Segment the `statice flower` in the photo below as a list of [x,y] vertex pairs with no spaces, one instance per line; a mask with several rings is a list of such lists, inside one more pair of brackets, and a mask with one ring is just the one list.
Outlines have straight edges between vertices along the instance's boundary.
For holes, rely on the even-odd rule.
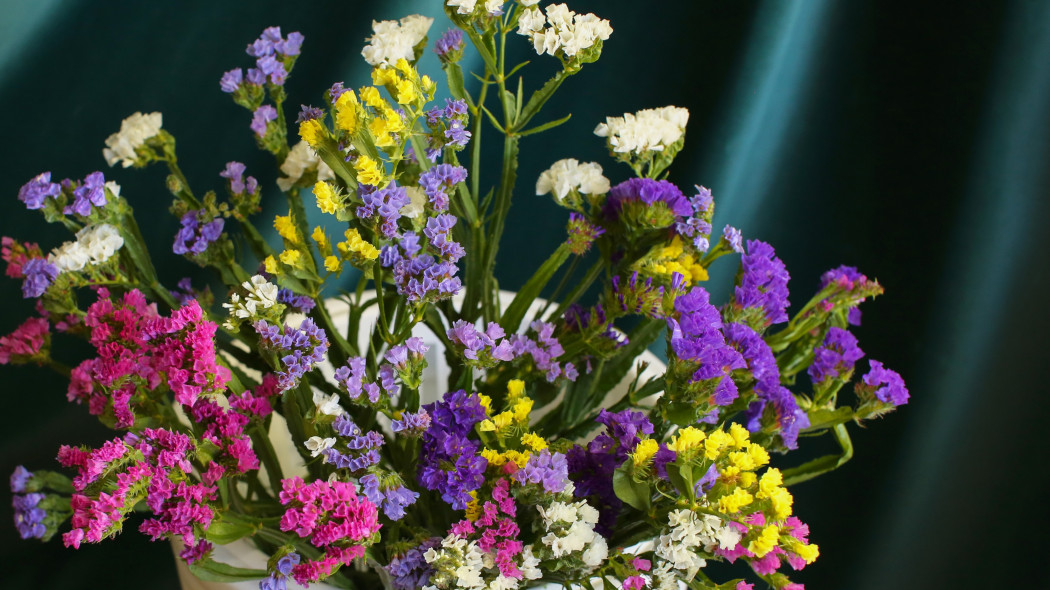
[[472,499],[470,492],[479,489],[484,482],[484,472],[488,462],[478,454],[480,442],[468,438],[475,424],[485,419],[486,415],[477,394],[468,394],[463,390],[446,393],[441,400],[423,407],[431,417],[430,428],[424,433],[417,481],[426,488],[440,492],[443,500],[451,505],[453,509],[462,510]]
[[[639,273],[635,270],[627,280],[622,280],[619,275],[613,277],[611,281],[611,296],[616,305],[621,311],[633,314],[643,315],[654,318],[664,318],[663,304],[665,295],[665,287],[661,285],[654,285],[652,277],[648,277],[643,281],[639,281]],[[671,288],[675,288],[674,283]]]
[[20,188],[18,195],[19,200],[23,202],[27,209],[34,210],[43,208],[46,199],[57,197],[61,192],[61,188],[59,184],[51,182],[51,172],[43,172],[29,181]]
[[615,153],[632,154],[640,156],[648,152],[661,152],[673,146],[682,140],[689,117],[688,109],[672,106],[653,109],[644,109],[633,113],[626,113],[621,117],[607,117],[605,122],[598,125],[594,131],[595,135],[606,138],[610,149]]
[[181,229],[177,232],[173,246],[173,252],[180,255],[193,254],[200,254],[207,250],[208,246],[219,238],[222,232],[225,222],[223,218],[217,217],[205,223],[200,223],[199,218],[205,210],[190,210],[181,217]]
[[538,177],[536,185],[536,195],[543,195],[551,193],[559,203],[563,203],[573,190],[579,194],[596,195],[602,195],[610,191],[610,182],[602,173],[602,169],[599,164],[592,162],[579,163],[576,159],[560,159]]
[[418,182],[434,210],[440,212],[447,211],[449,206],[449,193],[460,183],[466,180],[467,172],[465,168],[448,164],[438,164],[420,175]]
[[485,554],[479,549],[476,541],[472,542],[462,536],[452,533],[442,540],[439,546],[430,548],[424,552],[423,557],[431,571],[428,588],[436,588],[442,590],[457,588],[481,589],[487,587],[483,577],[483,571],[485,567]]
[[258,137],[262,138],[266,135],[268,122],[277,120],[277,113],[275,108],[270,105],[260,105],[254,112],[250,127]]
[[[279,27],[267,27],[256,41],[247,46],[246,53],[251,56],[256,57],[256,68],[249,69],[247,77],[250,84],[260,85],[268,81],[273,85],[282,86],[286,79],[290,69],[299,53],[304,37],[300,32],[292,32],[284,39]],[[221,83],[224,91],[235,92],[240,81],[238,73],[230,76],[232,72],[227,72]]]
[[282,191],[289,191],[309,170],[316,170],[317,181],[329,181],[334,180],[335,174],[328,165],[321,161],[307,142],[301,141],[292,147],[280,168],[284,176],[277,179],[277,184]]
[[868,298],[882,293],[882,287],[875,281],[870,279],[853,267],[843,265],[824,273],[821,278],[821,290],[832,288],[830,295],[819,303],[819,308],[824,311],[830,311],[834,308],[836,303],[843,303],[848,306],[847,320],[850,325],[861,325],[861,310],[856,306]]
[[898,406],[907,403],[910,397],[909,392],[900,374],[895,371],[885,368],[881,362],[869,359],[869,372],[862,377],[861,381],[856,387],[858,393],[862,398],[872,396],[884,403]]
[[236,320],[252,319],[256,317],[264,310],[273,308],[278,302],[279,287],[270,282],[262,275],[254,275],[249,281],[245,281],[241,286],[247,293],[243,296],[238,293],[231,294],[229,303],[224,303],[223,307],[227,309],[230,316],[226,323],[227,328],[234,329],[237,324]]
[[434,537],[403,553],[392,558],[386,568],[387,572],[393,577],[393,585],[395,590],[415,590],[428,584],[433,570],[424,558],[424,553],[431,549],[441,545],[441,538]]
[[24,278],[22,288],[23,298],[38,298],[46,291],[58,276],[60,271],[55,265],[42,258],[32,258],[25,263],[22,267],[22,271]]
[[373,35],[367,39],[369,43],[362,49],[362,55],[367,63],[373,66],[393,66],[400,58],[410,62],[415,60],[415,49],[425,38],[429,29],[433,22],[433,18],[426,17],[419,15],[408,15],[399,21],[372,21]]
[[281,355],[280,360],[282,370],[277,372],[278,386],[281,391],[285,391],[297,385],[302,376],[317,364],[325,361],[329,343],[328,338],[324,331],[314,323],[313,319],[305,318],[298,328],[292,328],[286,324],[282,330],[262,320],[258,320],[252,324],[259,336],[261,345],[277,352]]
[[313,299],[305,295],[300,295],[289,289],[281,288],[277,294],[277,301],[293,309],[299,313],[308,314],[315,306]]
[[400,478],[395,475],[381,481],[374,473],[368,473],[359,479],[363,492],[368,499],[378,506],[382,505],[384,514],[392,520],[397,521],[405,516],[405,507],[413,505],[420,495],[403,486]]
[[552,494],[560,493],[565,487],[568,482],[568,465],[565,455],[561,453],[552,453],[545,448],[538,453],[532,453],[524,468],[520,469],[514,473],[514,479],[523,484],[536,484],[541,486],[545,492]]
[[807,413],[800,408],[795,397],[790,390],[778,384],[760,382],[755,388],[757,399],[749,404],[744,416],[748,430],[752,432],[763,430],[763,424],[771,424],[770,430],[779,434],[785,449],[797,449],[797,438],[800,431],[810,425]]
[[254,177],[250,176],[244,177],[246,167],[243,163],[235,161],[227,162],[225,170],[220,173],[220,177],[225,178],[229,180],[229,189],[232,194],[252,194],[256,192],[258,188],[258,182]]
[[611,188],[603,211],[607,219],[623,221],[629,228],[652,229],[668,227],[679,217],[685,217],[694,213],[691,203],[675,185],[665,180],[656,180],[645,178],[632,178]]
[[734,310],[742,315],[744,321],[756,329],[763,329],[770,325],[787,321],[788,293],[787,285],[790,277],[783,262],[776,255],[771,245],[758,240],[748,240],[747,245],[747,253],[742,258],[742,275],[739,283],[735,288],[732,305]]
[[24,495],[15,494],[12,499],[12,505],[14,509],[14,518],[15,524],[21,538],[26,539],[34,538],[42,539],[48,530],[43,522],[47,515],[46,511],[40,507],[41,501],[45,499],[45,495],[41,493],[29,493]]
[[662,588],[669,583],[676,588],[679,580],[692,580],[699,569],[706,565],[706,561],[698,555],[697,551],[709,553],[716,548],[733,549],[739,544],[741,534],[717,517],[709,514],[699,515],[688,509],[677,509],[668,514],[668,530],[656,541],[655,564],[653,571],[654,581]]
[[283,480],[279,499],[282,505],[287,506],[280,523],[280,530],[293,533],[323,551],[320,557],[294,565],[291,569],[290,574],[299,584],[306,585],[318,581],[321,577],[329,575],[339,566],[348,566],[354,559],[364,555],[365,547],[380,528],[377,506],[366,498],[358,496],[354,484],[340,481],[325,482],[321,479],[308,484],[298,477]]
[[849,331],[836,327],[830,327],[822,343],[814,349],[814,359],[807,372],[814,384],[822,384],[832,379],[848,379],[852,373],[855,363],[865,355],[859,347],[857,340]]
[[518,20],[518,34],[529,37],[533,44],[535,50],[539,55],[548,54],[568,61],[577,56],[588,61],[596,59],[597,55],[587,51],[593,47],[600,47],[601,42],[607,41],[613,30],[608,20],[600,18],[593,14],[578,14],[568,9],[567,4],[548,4],[545,17],[538,7],[530,7],[523,11]]
[[401,209],[410,203],[406,190],[393,181],[380,190],[373,187],[363,188],[367,185],[362,185],[359,193],[364,204],[356,209],[357,217],[363,220],[370,220],[377,225],[384,236],[391,239],[396,236],[398,232],[397,222],[401,215]]
[[99,207],[105,206],[107,202],[105,191],[107,184],[101,172],[97,171],[87,175],[81,183],[73,189],[74,201],[63,210],[66,215],[74,213],[85,217],[90,214],[92,205]]
[[34,243],[19,243],[12,238],[4,235],[0,240],[0,257],[7,265],[5,271],[5,275],[10,278],[17,279],[24,279],[23,267],[25,263],[34,258],[43,258],[43,254],[39,246]]
[[138,149],[144,145],[146,141],[155,136],[162,130],[162,114],[158,112],[144,114],[137,112],[122,121],[120,131],[109,136],[105,141],[106,147],[103,151],[103,155],[107,163],[111,167],[120,162],[125,169],[139,162]]
[[723,326],[726,342],[740,353],[746,362],[748,371],[753,375],[755,382],[769,389],[777,387],[780,381],[779,369],[773,352],[760,334],[744,324],[728,323]]
[[395,378],[395,371],[392,365],[384,362],[379,369],[377,381],[370,380],[367,374],[365,357],[350,357],[346,364],[335,371],[334,378],[339,387],[346,391],[351,400],[361,403],[378,404],[383,393],[390,397],[396,397],[401,390]]
[[341,413],[335,420],[332,425],[346,449],[346,453],[330,446],[321,452],[324,456],[324,462],[352,472],[360,472],[379,463],[380,459],[379,448],[385,444],[385,440],[382,434],[375,431],[363,432],[346,413]]
[[[465,100],[455,100],[446,98],[446,107],[435,107],[426,111],[427,123],[431,131],[428,137],[428,146],[427,154],[431,161],[436,161],[441,149],[447,147],[458,149],[464,148],[471,138],[471,134],[466,128],[468,120],[468,110]],[[463,173],[464,179],[466,174],[465,168]]]
[[586,253],[597,238],[605,233],[605,229],[591,222],[581,214],[574,212],[570,214],[567,228],[568,238],[567,242],[572,253],[578,255],[582,255]]
[[424,408],[416,412],[403,412],[400,418],[393,420],[391,425],[393,433],[402,433],[408,436],[422,436],[425,431],[429,429],[431,422],[430,414]]
[[463,32],[457,28],[452,28],[443,33],[435,44],[434,53],[443,61],[457,61],[464,47]]
[[741,230],[727,224],[723,229],[722,237],[732,250],[740,254],[744,253]]
[[242,68],[235,68],[224,73],[220,80],[220,89],[225,93],[232,93],[236,92],[244,80],[244,73]]
[[[418,234],[411,232],[403,232],[396,245],[384,246],[379,257],[382,266],[393,269],[395,282],[399,294],[403,295],[410,301],[433,301],[450,298],[460,291],[462,285],[455,262],[447,259],[439,259],[429,253],[424,252]],[[443,250],[460,257],[463,247],[449,238],[452,226],[457,218],[445,215],[441,220],[428,225],[427,230],[433,235],[440,238]],[[427,249],[439,253],[436,247],[432,248]]]
[[47,357],[48,353],[47,348],[50,342],[49,323],[46,318],[28,318],[10,334],[0,337],[0,365],[12,364],[22,364],[30,362],[43,362]]
[[690,393],[696,401],[713,406],[725,406],[735,400],[739,393],[735,382],[730,375],[734,370],[746,368],[746,361],[736,349],[726,343],[725,336],[721,330],[722,324],[717,310],[709,301],[709,294],[700,287],[694,287],[690,292],[680,296],[675,301],[675,309],[679,314],[678,319],[668,318],[668,324],[671,330],[671,348],[678,359],[688,362],[690,368],[695,367],[691,382],[694,386]]
[[595,530],[599,517],[599,512],[583,500],[572,503],[556,501],[546,507],[538,505],[537,509],[543,522],[545,535],[540,540],[548,548],[555,559],[570,558],[577,558],[586,566],[593,569],[601,565],[608,556],[608,546],[605,538]]
[[95,265],[107,262],[123,245],[124,241],[116,227],[108,224],[100,224],[82,229],[76,234],[77,240],[73,242],[66,242],[61,246],[53,250],[47,259],[61,272],[72,272],[79,271],[89,264]]

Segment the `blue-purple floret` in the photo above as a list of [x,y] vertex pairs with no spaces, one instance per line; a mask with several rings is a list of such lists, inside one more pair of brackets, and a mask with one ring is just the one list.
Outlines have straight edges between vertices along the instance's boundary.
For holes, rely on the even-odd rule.
[[275,109],[272,105],[262,105],[254,111],[252,121],[249,126],[256,134],[260,138],[265,136],[268,122],[273,121],[277,119],[277,113]]
[[466,180],[468,172],[464,167],[447,164],[439,164],[421,174],[418,181],[429,200],[435,211],[443,212],[448,210],[449,204],[449,193],[453,191],[456,185]]
[[431,417],[424,408],[416,412],[403,412],[400,418],[392,421],[392,431],[395,433],[404,433],[408,435],[419,436],[429,428],[431,423]]
[[750,327],[743,324],[730,323],[725,325],[723,330],[728,344],[736,349],[743,357],[756,382],[771,388],[779,384],[779,369],[772,350],[762,337]]
[[727,224],[723,229],[723,238],[732,250],[740,254],[744,253],[742,238],[742,234],[740,230]]
[[464,46],[463,34],[461,30],[457,28],[452,28],[443,33],[435,44],[434,51],[440,58],[444,58],[452,51],[462,50]]
[[92,205],[99,207],[105,206],[107,202],[104,188],[105,180],[103,172],[97,171],[87,175],[81,183],[73,191],[74,201],[64,209],[64,214],[76,214],[87,217],[90,213]]
[[260,338],[260,344],[284,355],[281,359],[282,370],[277,372],[279,390],[283,392],[297,385],[301,377],[315,365],[325,360],[329,344],[326,334],[312,319],[306,318],[296,330],[285,325],[283,333],[275,326],[269,324],[263,320],[256,321],[253,326]]
[[424,433],[418,476],[419,483],[428,489],[440,492],[443,499],[455,509],[462,510],[472,499],[470,492],[479,489],[484,482],[484,472],[488,462],[477,454],[480,443],[467,437],[475,425],[486,417],[477,395],[467,393],[463,390],[446,393],[441,401],[423,406],[432,418],[430,428]]
[[775,417],[778,431],[785,447],[789,449],[797,449],[797,438],[800,430],[810,425],[808,415],[798,407],[797,401],[791,391],[778,384],[773,386],[760,383],[754,388],[758,398],[750,404],[745,413],[746,426],[750,432],[756,432],[762,429],[762,419],[768,406]]
[[235,68],[224,73],[220,80],[220,89],[225,93],[233,93],[237,91],[244,80],[244,73],[242,68]]
[[722,321],[717,309],[710,303],[707,291],[700,287],[695,287],[689,292],[679,296],[675,302],[675,308],[679,315],[678,319],[668,318],[668,325],[671,331],[671,347],[677,358],[695,363],[697,367],[691,379],[691,383],[708,382],[714,385],[710,401],[715,405],[726,406],[738,397],[739,392],[735,382],[730,376],[731,371],[747,368],[747,363],[739,351],[728,344],[722,330]]
[[615,217],[622,209],[625,204],[631,202],[639,202],[647,206],[652,206],[659,203],[664,204],[674,215],[685,217],[692,215],[693,211],[693,206],[678,187],[666,180],[656,180],[645,178],[631,178],[611,188],[605,208],[606,216]]
[[12,473],[9,480],[10,484],[10,488],[13,493],[25,493],[29,480],[33,477],[33,473],[29,471],[23,466],[19,464]]
[[56,198],[61,192],[61,185],[51,182],[51,174],[48,170],[36,176],[21,187],[18,194],[19,200],[23,202],[28,210],[33,210],[42,209],[47,198]]
[[242,194],[246,193],[251,194],[255,193],[258,187],[258,182],[254,177],[250,176],[244,179],[244,173],[246,169],[245,164],[235,161],[227,162],[224,172],[220,172],[220,177],[228,179],[230,183],[229,189],[232,194]]
[[22,539],[43,538],[46,532],[46,528],[43,522],[47,515],[45,510],[39,507],[39,503],[46,497],[42,493],[30,493],[23,495],[14,495],[12,502],[16,527]]
[[204,210],[190,210],[181,217],[181,229],[177,232],[173,245],[173,253],[180,255],[200,254],[206,251],[208,246],[221,236],[225,221],[222,217],[217,217],[206,223],[199,223],[199,216]]
[[281,288],[278,292],[277,297],[277,301],[286,305],[292,308],[299,313],[308,314],[315,306],[314,300],[308,296],[304,295],[300,295],[289,289],[285,288]]
[[376,475],[370,473],[359,479],[363,492],[368,499],[377,506],[381,506],[387,517],[395,521],[399,520],[405,516],[405,507],[413,505],[420,495],[402,486],[398,486],[382,489],[379,480]]
[[57,267],[43,258],[31,258],[23,265],[22,270],[24,278],[22,288],[23,298],[37,298],[44,294],[57,277],[59,275],[59,271]]
[[852,373],[855,363],[863,357],[865,353],[859,348],[857,338],[847,330],[837,327],[830,327],[822,344],[814,349],[814,359],[807,372],[814,384],[823,383],[829,380],[838,378],[847,379]]
[[869,359],[869,372],[862,377],[862,383],[866,386],[873,389],[874,396],[882,402],[898,406],[907,403],[910,397],[909,392],[901,375],[895,371],[885,368],[881,362]]
[[540,484],[547,493],[555,494],[561,492],[568,481],[568,463],[565,455],[561,453],[552,453],[546,448],[537,453],[532,453],[525,467],[515,472],[514,477],[517,481],[523,484]]
[[428,549],[440,546],[442,538],[434,537],[398,556],[394,557],[385,568],[393,578],[393,585],[396,590],[413,590],[424,587],[428,584],[434,569],[425,561],[424,555]]
[[[373,382],[367,379],[366,362],[363,357],[350,357],[346,364],[335,371],[334,378],[339,386],[347,392],[351,400],[360,402],[362,397],[366,398],[371,404],[379,403],[383,391],[392,397],[399,395],[400,388],[392,379],[393,370],[387,363],[383,365],[387,370],[385,379],[381,379],[380,383]],[[382,366],[380,370],[382,378],[383,371]]]
[[406,189],[395,182],[390,182],[385,188],[378,189],[369,185],[361,185],[359,192],[364,204],[356,209],[356,213],[359,218],[370,219],[378,214],[379,219],[375,220],[379,225],[383,235],[388,238],[393,238],[397,236],[397,222],[401,216],[400,210],[411,202]]
[[767,243],[757,240],[748,240],[747,245],[747,253],[742,258],[743,274],[740,283],[734,290],[734,302],[737,307],[745,309],[750,308],[762,309],[766,325],[781,323],[788,320],[786,311],[789,304],[788,297],[789,293],[787,285],[790,277],[783,262],[776,257],[774,249]]

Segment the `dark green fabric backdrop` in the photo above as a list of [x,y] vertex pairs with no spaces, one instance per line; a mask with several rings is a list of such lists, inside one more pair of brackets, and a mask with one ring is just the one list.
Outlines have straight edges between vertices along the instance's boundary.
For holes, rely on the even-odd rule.
[[[822,558],[797,577],[811,588],[927,588],[1050,587],[1050,576],[1041,564],[1043,529],[1050,520],[1043,491],[1046,413],[1048,238],[1042,227],[1047,211],[1050,111],[1050,3],[1020,0],[977,3],[728,1],[608,2],[578,0],[569,6],[610,18],[615,31],[599,61],[571,80],[549,108],[550,117],[572,112],[573,120],[555,132],[523,140],[522,178],[500,257],[498,275],[504,288],[516,289],[562,237],[566,213],[530,190],[538,173],[561,157],[600,161],[615,183],[629,173],[609,160],[591,129],[605,116],[672,103],[692,110],[686,145],[670,175],[681,187],[703,184],[715,190],[718,223],[730,223],[774,245],[791,272],[796,304],[814,290],[821,272],[841,263],[854,264],[886,286],[887,295],[864,306],[864,326],[856,331],[865,352],[903,373],[913,396],[909,407],[854,432],[856,458],[840,471],[795,488],[796,512],[810,524]],[[319,93],[337,79],[359,87],[368,73],[359,52],[371,21],[418,12],[438,17],[432,38],[445,29],[439,2],[168,2],[0,1],[0,231],[52,248],[66,238],[15,199],[19,186],[41,170],[76,178],[103,167],[102,142],[130,112],[162,110],[165,127],[177,137],[185,171],[196,187],[214,187],[226,160],[242,160],[275,197],[269,156],[255,149],[248,127],[250,116],[218,91],[222,71],[248,63],[242,48],[269,24],[305,33],[304,52],[288,85],[293,103],[320,103]],[[130,530],[117,541],[76,551],[19,540],[12,525],[0,526],[0,578],[19,588],[177,587],[170,549]],[[4,415],[0,470],[50,467],[59,444],[99,443],[109,434],[63,396],[64,382],[38,369],[0,368]],[[167,252],[176,227],[160,170],[105,170],[136,208],[168,282],[199,274],[197,268]],[[0,333],[11,331],[31,309],[14,281],[0,281]],[[532,84],[546,78],[552,59],[533,55]],[[436,73],[436,60],[429,54],[423,65]]]

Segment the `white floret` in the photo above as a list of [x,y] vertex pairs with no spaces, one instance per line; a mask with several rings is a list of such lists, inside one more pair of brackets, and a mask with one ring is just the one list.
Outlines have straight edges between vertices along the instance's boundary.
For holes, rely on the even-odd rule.
[[400,58],[410,61],[414,59],[414,49],[426,36],[433,22],[433,18],[416,15],[409,15],[398,21],[373,21],[372,26],[374,34],[368,39],[369,43],[363,48],[362,55],[371,66],[394,65]]
[[122,121],[120,131],[109,136],[106,140],[103,155],[108,165],[113,166],[118,162],[122,163],[123,167],[131,167],[137,158],[136,149],[141,146],[150,138],[158,134],[162,126],[162,114],[158,112],[144,114],[138,111]]
[[310,168],[316,167],[317,173],[317,180],[322,181],[333,180],[335,176],[331,168],[318,157],[306,141],[301,141],[292,147],[281,166],[280,170],[285,176],[277,179],[277,183],[282,191],[288,191],[303,175]]

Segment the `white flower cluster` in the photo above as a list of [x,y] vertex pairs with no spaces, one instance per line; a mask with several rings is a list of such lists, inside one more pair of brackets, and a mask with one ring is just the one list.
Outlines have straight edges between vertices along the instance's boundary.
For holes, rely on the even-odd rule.
[[79,271],[89,264],[101,264],[110,259],[123,245],[124,241],[116,227],[109,224],[102,224],[81,229],[76,235],[76,241],[66,242],[53,250],[48,259],[60,272]]
[[571,58],[591,47],[600,39],[605,42],[613,32],[608,20],[600,18],[593,14],[578,14],[568,9],[565,3],[549,5],[545,8],[546,17],[536,5],[528,8],[521,13],[518,23],[518,33],[531,39],[538,55],[546,53],[555,56],[560,51],[564,56]]
[[392,65],[402,58],[409,61],[414,59],[414,48],[425,38],[434,19],[417,14],[406,16],[399,21],[373,21],[372,26],[374,33],[368,40],[369,44],[363,48],[362,55],[371,66]]
[[336,441],[335,437],[323,438],[314,435],[305,441],[304,445],[311,453],[311,457],[316,457],[326,450],[333,447]]
[[162,124],[162,113],[156,112],[144,115],[140,112],[136,112],[122,121],[120,131],[109,136],[105,141],[106,147],[103,151],[103,155],[108,165],[112,167],[119,161],[126,168],[131,166],[138,157],[135,150],[160,131]]
[[327,396],[322,392],[318,390],[313,390],[313,402],[317,408],[318,413],[331,416],[338,416],[346,412],[339,403],[339,397],[337,393],[333,393]]
[[534,580],[542,577],[542,572],[539,568],[540,561],[533,553],[531,546],[524,546],[521,555],[522,562],[517,566],[524,579],[519,579],[505,576],[501,573],[487,583],[484,578],[484,570],[495,568],[494,556],[481,551],[475,542],[469,542],[464,538],[452,533],[442,541],[440,547],[428,549],[423,555],[424,560],[435,570],[430,579],[433,584],[423,587],[423,590],[448,590],[452,588],[470,590],[515,590],[521,586],[523,580]]
[[236,329],[232,318],[245,319],[253,318],[260,309],[268,309],[274,306],[277,302],[278,287],[260,275],[254,275],[250,280],[242,283],[242,287],[248,292],[242,299],[241,294],[233,293],[229,303],[224,303],[223,307],[230,311],[230,317],[225,324],[228,329]]
[[681,579],[689,580],[693,578],[698,570],[706,565],[706,561],[695,553],[695,549],[702,548],[705,552],[712,553],[717,546],[727,550],[735,548],[741,538],[741,534],[735,529],[727,525],[716,516],[706,514],[699,517],[692,510],[680,509],[671,512],[668,516],[669,531],[658,538],[655,552],[656,564],[653,570],[653,575],[659,582],[658,589],[679,589],[677,572],[671,570],[686,572]]
[[610,181],[603,176],[601,166],[595,162],[580,163],[575,159],[570,158],[557,161],[539,176],[536,186],[536,195],[542,195],[553,192],[556,199],[560,202],[564,200],[571,190],[577,190],[580,194],[598,195],[607,193],[610,189]]
[[597,136],[606,137],[614,152],[623,153],[633,152],[640,155],[643,151],[662,151],[682,138],[689,118],[689,111],[684,108],[671,106],[652,109],[644,109],[632,114],[628,113],[620,117],[607,117],[605,122],[598,125],[594,132]]
[[[463,15],[470,14],[474,11],[478,3],[478,0],[448,0],[446,4],[450,7],[457,8],[456,12]],[[483,0],[484,11],[491,15],[499,15],[503,13],[503,6],[506,0]],[[527,6],[533,5],[540,0],[530,0],[530,2],[521,2]]]
[[581,561],[589,567],[598,567],[608,556],[607,542],[602,536],[594,531],[594,525],[598,522],[599,512],[584,501],[569,503],[556,501],[546,508],[542,506],[537,507],[547,532],[541,541],[550,548],[556,559],[582,550]]
[[318,157],[306,141],[299,141],[289,152],[279,170],[286,175],[277,179],[277,183],[282,191],[288,191],[296,182],[300,180],[304,173],[312,167],[316,167],[318,181],[334,180],[335,176],[331,168]]

